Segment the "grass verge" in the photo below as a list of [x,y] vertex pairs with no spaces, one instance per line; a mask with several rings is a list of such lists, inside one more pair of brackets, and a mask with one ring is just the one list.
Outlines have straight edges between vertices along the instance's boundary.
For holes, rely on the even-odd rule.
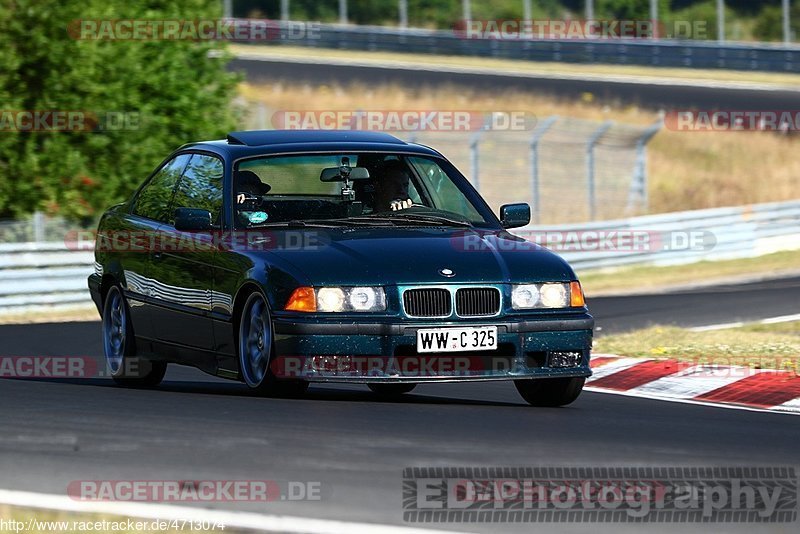
[[0,325],[48,323],[100,321],[100,315],[92,302],[85,305],[62,309],[42,307],[20,312],[6,312],[0,313]]
[[714,331],[696,332],[683,328],[667,326],[656,326],[627,333],[601,336],[596,339],[593,350],[599,353],[612,354],[628,357],[639,357],[673,359],[681,361],[690,361],[697,364],[735,365],[757,369],[778,369],[798,373],[800,357],[800,321],[772,324],[751,324],[740,327]]
[[659,291],[691,285],[707,285],[730,282],[737,283],[743,280],[794,274],[800,272],[800,250],[779,252],[753,258],[716,261],[705,261],[685,265],[669,266],[638,266],[605,271],[590,271],[578,273],[588,298],[604,295]]

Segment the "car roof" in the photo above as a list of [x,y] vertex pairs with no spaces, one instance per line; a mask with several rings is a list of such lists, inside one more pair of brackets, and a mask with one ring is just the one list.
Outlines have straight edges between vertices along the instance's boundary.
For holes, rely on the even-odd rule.
[[254,130],[232,132],[223,140],[203,141],[182,146],[179,150],[196,149],[204,149],[236,159],[253,156],[290,153],[327,152],[399,152],[441,157],[440,153],[426,146],[414,143],[408,143],[392,135],[382,132],[347,130]]

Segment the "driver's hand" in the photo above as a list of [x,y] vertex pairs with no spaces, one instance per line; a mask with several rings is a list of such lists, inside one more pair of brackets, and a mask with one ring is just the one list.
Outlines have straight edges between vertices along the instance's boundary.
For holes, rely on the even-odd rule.
[[393,200],[390,204],[390,209],[393,211],[397,211],[405,209],[411,207],[413,202],[410,198],[405,200]]
[[242,204],[244,203],[246,199],[246,195],[243,193],[239,193],[238,195],[237,193],[236,200],[237,204]]

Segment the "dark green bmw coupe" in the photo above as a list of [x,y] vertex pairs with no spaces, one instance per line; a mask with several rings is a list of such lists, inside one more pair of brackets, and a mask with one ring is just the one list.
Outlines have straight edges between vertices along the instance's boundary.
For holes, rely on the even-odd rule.
[[556,406],[574,402],[591,372],[589,364],[593,325],[574,271],[560,257],[507,231],[530,223],[528,204],[504,205],[497,217],[461,173],[437,151],[381,133],[329,131],[250,131],[230,133],[227,139],[184,145],[168,157],[127,202],[110,208],[101,219],[97,235],[95,273],[88,278],[91,295],[102,316],[105,357],[111,374],[120,385],[153,386],[161,382],[168,363],[190,365],[215,375],[245,382],[250,388],[273,395],[301,395],[311,382],[361,382],[380,395],[403,394],[426,382],[512,380],[523,398],[533,405]]

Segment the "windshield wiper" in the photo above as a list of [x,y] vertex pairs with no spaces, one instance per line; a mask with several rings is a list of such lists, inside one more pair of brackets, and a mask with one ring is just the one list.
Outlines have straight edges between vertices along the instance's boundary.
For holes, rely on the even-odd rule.
[[424,214],[408,213],[395,213],[387,217],[388,220],[399,218],[409,222],[432,223],[432,224],[456,226],[463,227],[467,227],[471,228],[473,225],[469,222],[463,220],[450,218],[445,216]]
[[339,225],[326,224],[322,222],[313,221],[291,220],[290,221],[272,222],[266,222],[252,225],[247,228],[277,227],[296,228],[316,227],[335,228]]

